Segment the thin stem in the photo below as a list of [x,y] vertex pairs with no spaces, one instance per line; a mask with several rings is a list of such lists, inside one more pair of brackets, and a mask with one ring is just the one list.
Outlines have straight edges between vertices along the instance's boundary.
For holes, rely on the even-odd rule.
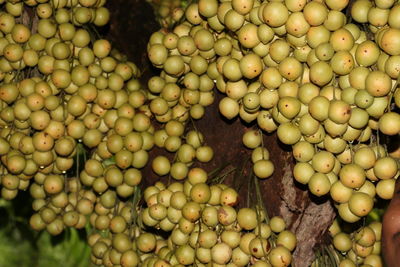
[[134,232],[133,232],[136,228],[137,219],[138,215],[137,210],[138,205],[141,198],[141,191],[139,186],[135,186],[134,197],[133,195],[132,202],[131,213],[132,219],[130,223],[130,236],[133,237]]
[[263,201],[262,198],[259,182],[258,178],[254,175],[253,174],[254,181],[256,192],[257,198],[257,202],[260,206],[265,215],[265,222],[268,223],[269,223],[269,217]]
[[191,123],[192,124],[198,138],[201,145],[203,144],[203,141],[200,135],[200,133],[197,128],[194,121],[193,122],[193,118],[190,116],[189,116]]
[[215,169],[209,172],[208,175],[209,178],[212,178],[223,170],[228,166],[231,164],[228,163],[223,163],[222,166]]
[[226,177],[226,176],[235,171],[236,171],[236,167],[233,167],[227,171],[226,172],[215,177],[210,180],[209,179],[209,184],[215,184],[222,183],[223,181]]
[[400,76],[396,81],[389,94],[388,104],[387,109],[388,112],[392,109],[390,108],[394,93],[396,90],[398,86],[400,81]]
[[376,132],[376,138],[377,148],[377,152],[378,158],[381,158],[382,156],[380,152],[380,147],[379,149],[380,143],[380,136],[379,129],[377,129]]

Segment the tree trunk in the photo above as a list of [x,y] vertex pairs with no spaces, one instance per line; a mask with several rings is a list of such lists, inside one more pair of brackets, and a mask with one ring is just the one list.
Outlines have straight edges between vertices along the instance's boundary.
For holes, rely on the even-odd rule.
[[[297,267],[310,266],[314,258],[314,250],[323,243],[324,237],[335,216],[335,212],[328,198],[318,198],[311,197],[307,190],[295,182],[292,175],[292,169],[294,162],[289,148],[279,142],[275,134],[264,134],[264,145],[270,152],[275,168],[273,176],[265,180],[259,181],[264,203],[269,216],[279,215],[283,216],[289,227],[296,235],[298,240],[298,245],[293,255],[294,257],[292,266]],[[142,0],[115,0],[107,2],[112,15],[110,28],[108,35],[116,46],[140,67],[144,72],[143,81],[145,86],[147,78],[157,74],[156,70],[151,67],[146,55],[146,46],[151,33],[159,29],[159,26],[155,20],[153,11],[150,5]],[[256,126],[247,124],[239,120],[227,121],[220,116],[218,109],[218,103],[222,95],[216,92],[216,100],[213,105],[207,107],[205,118],[195,122],[195,127],[204,134],[206,143],[214,149],[215,156],[212,162],[200,165],[208,171],[210,171],[227,164],[240,170],[245,162],[249,159],[251,152],[242,145],[242,136],[247,130]],[[249,196],[251,200],[256,198],[254,190],[248,191],[250,182],[245,179],[251,170],[251,164],[247,164],[242,175],[236,182],[240,189],[240,196]],[[156,176],[149,167],[144,171],[146,179],[145,184],[150,184],[155,181]],[[234,172],[225,181],[233,184]],[[156,149],[150,154],[153,156],[159,153],[167,154],[160,150]],[[245,206],[246,197],[242,197],[241,206]]]

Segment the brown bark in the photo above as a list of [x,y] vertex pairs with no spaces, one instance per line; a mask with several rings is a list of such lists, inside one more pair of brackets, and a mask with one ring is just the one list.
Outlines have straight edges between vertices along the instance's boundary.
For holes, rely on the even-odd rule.
[[293,161],[291,153],[284,150],[275,136],[266,138],[267,147],[270,151],[276,170],[272,177],[266,181],[262,183],[264,201],[270,215],[280,215],[284,218],[290,229],[296,235],[298,243],[293,255],[292,267],[303,267],[310,266],[315,256],[314,252],[323,241],[323,238],[335,217],[335,212],[328,198],[318,198],[312,197],[305,187],[294,182],[292,173]]
[[111,15],[110,27],[102,30],[107,33],[107,37],[112,40],[115,47],[128,56],[129,60],[131,60],[143,71],[142,76],[148,79],[151,75],[155,75],[155,70],[147,58],[146,49],[148,41],[152,33],[160,29],[159,24],[155,21],[153,8],[144,0],[113,0],[107,2],[107,7],[109,8]]
[[397,266],[397,264],[400,260],[400,205],[400,183],[397,181],[393,198],[390,203],[383,218],[382,241],[382,247],[383,257],[385,262],[387,266]]
[[[293,255],[294,259],[292,266],[298,267],[309,266],[314,258],[314,250],[322,241],[323,237],[336,215],[330,202],[327,198],[320,199],[312,198],[304,187],[295,184],[292,175],[293,159],[289,148],[279,143],[275,134],[264,134],[264,145],[270,152],[275,168],[273,176],[260,182],[264,203],[270,216],[279,215],[283,216],[289,227],[296,235],[298,239],[298,245]],[[109,1],[112,17],[111,30],[109,36],[121,51],[125,53],[140,67],[145,71],[146,77],[153,75],[154,69],[150,65],[146,57],[146,43],[151,33],[158,29],[153,13],[149,5],[142,0],[115,0]],[[222,97],[218,92],[214,104],[207,108],[205,118],[195,122],[196,128],[205,135],[206,143],[215,150],[215,158],[208,164],[199,164],[208,171],[215,169],[227,163],[232,167],[236,167],[240,171],[243,165],[250,157],[251,151],[242,145],[242,136],[245,131],[256,126],[246,124],[237,119],[233,121],[226,121],[218,113],[218,101]],[[247,165],[243,173],[238,176],[231,174],[226,181],[235,185],[240,192],[242,206],[246,205],[246,195],[251,198],[250,202],[254,202],[256,197],[253,189],[248,191],[250,182],[246,180],[251,170],[251,165]],[[157,179],[148,167],[144,172],[147,180],[145,184],[150,184]],[[159,153],[168,154],[159,149],[151,151],[152,156]]]

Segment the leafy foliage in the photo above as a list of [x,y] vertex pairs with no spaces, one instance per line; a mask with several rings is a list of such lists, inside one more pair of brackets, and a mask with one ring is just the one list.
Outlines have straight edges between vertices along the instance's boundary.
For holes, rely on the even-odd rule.
[[89,266],[90,249],[85,240],[87,230],[79,231],[75,229],[67,229],[62,235],[55,237],[51,236],[47,231],[40,232],[36,232],[31,229],[26,218],[29,217],[30,207],[26,206],[24,199],[28,198],[27,194],[22,194],[13,201],[7,201],[0,198],[0,216],[2,219],[0,222],[0,266],[14,267],[28,266],[39,267],[51,267],[55,266],[72,267],[84,267]]

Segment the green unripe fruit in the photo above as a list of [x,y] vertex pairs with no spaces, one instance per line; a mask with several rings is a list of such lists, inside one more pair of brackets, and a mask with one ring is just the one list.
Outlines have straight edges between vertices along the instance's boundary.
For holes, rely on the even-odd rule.
[[292,57],[286,57],[279,65],[279,71],[282,76],[286,79],[290,81],[293,81],[300,77],[301,73],[302,75],[303,68],[301,64],[296,58]]
[[287,8],[283,3],[277,2],[270,2],[265,5],[263,11],[262,16],[264,20],[265,23],[269,26],[274,27],[278,27],[284,25],[289,17],[289,13]]
[[220,56],[225,56],[229,55],[232,50],[232,45],[231,41],[226,38],[220,38],[222,39],[218,39],[214,44],[214,49],[216,54]]
[[92,19],[92,13],[90,9],[85,7],[78,7],[73,10],[73,20],[75,24],[85,24],[91,21]]
[[341,181],[336,181],[336,182],[332,184],[332,186],[330,190],[330,194],[333,200],[334,200],[339,203],[344,203],[348,202],[351,196],[352,196],[353,190],[350,188],[344,185],[343,184]]
[[60,176],[56,175],[50,175],[46,177],[43,186],[45,191],[49,194],[55,194],[59,193],[63,190],[64,186],[64,182],[62,178]]
[[351,15],[354,20],[360,23],[367,23],[368,21],[368,13],[371,7],[372,7],[372,3],[368,1],[358,0],[359,1],[355,1],[351,8]]
[[268,256],[269,258],[269,260],[273,267],[274,266],[289,266],[292,260],[292,256],[291,255],[290,250],[283,246],[278,246],[274,248],[271,251]]
[[323,24],[328,30],[333,31],[337,30],[344,26],[346,22],[346,18],[344,14],[342,12],[335,10],[331,10],[328,14],[327,18]]
[[256,212],[252,209],[247,208],[243,208],[239,210],[237,217],[238,222],[241,227],[246,230],[252,230],[256,228],[258,221]]
[[15,19],[12,15],[7,13],[8,12],[3,12],[0,17],[0,30],[4,33],[10,33],[14,27],[15,25]]
[[378,47],[374,42],[370,41],[364,41],[364,42],[358,45],[355,55],[355,58],[360,65],[365,66],[370,66],[376,63],[378,59],[380,52]]
[[302,134],[305,135],[311,135],[317,132],[319,128],[320,124],[317,120],[314,119],[311,115],[307,113],[302,116],[299,121],[299,128]]
[[[90,74],[87,68],[83,66],[78,66],[74,68],[73,67],[71,74],[71,78],[73,83],[78,86],[82,86],[88,83],[89,82]],[[110,76],[110,78],[109,87],[112,88],[112,84],[111,82],[112,78],[111,77],[113,76]]]
[[11,62],[15,62],[20,60],[21,58],[22,60],[23,54],[24,52],[22,47],[18,44],[13,44],[11,43],[4,47],[3,52],[4,58]]
[[310,80],[315,84],[319,86],[321,86],[325,85],[330,82],[333,76],[333,71],[331,67],[326,62],[322,61],[318,61],[313,64],[310,68]]
[[345,233],[341,232],[340,232],[333,237],[333,244],[336,249],[342,252],[346,252],[350,250],[352,247],[352,241],[349,235]]
[[259,160],[263,159],[267,160],[270,159],[270,155],[268,150],[266,148],[262,147],[258,147],[254,149],[251,156],[252,162],[254,163]]
[[316,55],[319,59],[324,61],[329,60],[334,56],[335,52],[333,49],[332,45],[328,42],[324,43],[322,43],[317,46],[315,51]]
[[374,204],[373,198],[371,198],[368,194],[360,192],[355,192],[350,198],[348,203],[350,211],[357,216],[358,216],[362,217],[367,215],[372,209]]
[[325,151],[321,151],[317,153],[316,153],[312,159],[312,163],[313,167],[317,172],[326,173],[330,172],[333,168],[335,163],[335,158],[332,153]]
[[[59,31],[61,39],[65,41],[69,41],[72,40],[75,34],[76,30],[74,26],[75,25],[73,25],[69,23],[64,23],[59,25]],[[88,47],[87,49],[89,49]]]
[[61,42],[57,42],[59,43],[54,44],[52,48],[52,54],[55,58],[60,60],[62,59],[66,59],[70,57],[71,51],[69,45],[66,45],[68,44]]
[[393,198],[395,187],[395,182],[397,182],[393,179],[387,179],[385,180],[380,180],[376,186],[376,192],[379,197],[383,199],[387,199],[388,200]]
[[245,15],[249,13],[252,9],[253,8],[254,0],[234,0],[233,2],[232,0],[232,5],[233,9],[240,13],[240,14]]
[[261,179],[264,179],[270,177],[273,173],[275,168],[274,167],[273,163],[269,160],[259,160],[255,162],[253,166],[253,171],[256,176]]
[[163,176],[169,173],[171,166],[170,162],[169,161],[166,157],[162,156],[159,156],[155,158],[154,159],[152,162],[152,168],[155,173],[160,176]]
[[279,99],[278,106],[279,112],[284,116],[289,119],[293,119],[295,117],[299,114],[301,105],[300,101],[297,100],[297,98],[289,96],[286,96]]
[[195,202],[191,201],[192,202],[187,202],[182,208],[182,213],[183,217],[191,222],[195,222],[196,221],[200,218],[201,214],[201,208],[199,204]]
[[314,175],[315,171],[311,165],[309,163],[305,162],[298,162],[294,167],[293,171],[293,175],[296,181],[302,184],[308,184],[308,181],[309,183],[311,177]]
[[331,184],[326,174],[320,173],[314,173],[310,178],[309,182],[308,183],[308,187],[311,192],[312,193],[317,196],[322,196],[326,194],[330,191]]
[[210,31],[204,29],[200,29],[202,30],[197,31],[194,36],[194,42],[197,48],[202,51],[207,51],[213,48],[214,44],[214,38]]
[[381,48],[385,52],[388,54],[393,56],[400,55],[399,42],[400,44],[400,31],[399,29],[389,28],[384,31],[381,36],[378,40],[378,43]]
[[230,9],[225,15],[223,19],[223,21],[226,27],[230,30],[234,32],[238,30],[242,27],[243,24],[245,19],[244,16],[235,11],[236,10]]
[[261,59],[258,55],[254,54],[251,53],[243,57],[240,61],[240,62],[239,66],[242,74],[245,78],[252,79],[256,77],[261,73],[263,69],[263,65]]
[[262,141],[262,136],[259,131],[253,130],[251,131],[247,131],[243,136],[242,140],[244,145],[249,148],[252,149],[254,149],[260,146]]
[[182,58],[178,56],[169,56],[166,60],[164,64],[164,69],[167,74],[174,76],[178,76],[182,74],[184,70],[185,66],[185,64]]
[[286,29],[288,33],[296,37],[301,37],[305,35],[309,29],[310,25],[306,20],[303,13],[301,12],[293,12],[293,13],[289,15],[288,19],[285,24]]
[[208,18],[215,16],[217,14],[218,6],[218,1],[214,0],[201,0],[200,2],[199,0],[198,6],[200,15],[201,15]]
[[329,108],[330,104],[328,99],[324,97],[320,96],[317,96],[310,101],[309,106],[309,112],[313,118],[319,121],[323,121],[327,119],[328,118]]
[[11,34],[14,41],[18,43],[24,43],[28,41],[30,37],[31,34],[30,31],[25,25],[21,24],[16,24],[13,28]]
[[203,231],[199,234],[197,242],[199,243],[201,247],[209,249],[213,247],[216,243],[218,238],[216,232],[211,230],[207,230],[209,229]]
[[354,44],[354,38],[352,34],[347,29],[343,28],[337,30],[332,33],[330,38],[330,42],[332,46],[335,51],[340,51],[344,50],[346,51],[350,51]]
[[9,174],[2,177],[1,183],[3,187],[9,190],[14,190],[18,189],[18,188],[20,184],[20,179],[16,176]]
[[398,113],[394,112],[389,112],[382,115],[379,120],[378,126],[380,131],[385,134],[388,135],[396,135],[400,133],[400,116]]
[[175,253],[176,258],[179,263],[183,265],[189,265],[193,264],[195,256],[195,252],[193,248],[192,248],[188,245],[179,246]]
[[219,106],[219,110],[224,117],[228,119],[232,119],[238,115],[239,113],[239,104],[234,99],[227,97],[225,97],[220,101]]
[[293,251],[296,246],[297,242],[296,237],[293,233],[287,230],[280,232],[279,234],[276,243],[277,241],[277,245],[281,245],[288,249],[288,250]]
[[218,264],[225,264],[229,262],[231,258],[232,254],[232,250],[227,244],[223,243],[218,243],[211,249],[212,261]]
[[347,122],[350,118],[351,114],[351,110],[350,105],[345,102],[341,100],[332,100],[334,101],[330,101],[328,112],[328,118],[334,122],[339,124],[343,124]]
[[262,83],[266,88],[271,90],[272,89],[278,88],[282,83],[282,76],[277,68],[271,67],[272,68],[268,68],[263,71],[260,78]]
[[44,37],[48,39],[52,37],[56,34],[57,27],[56,26],[51,20],[47,19],[40,19],[38,23],[38,33]]
[[90,42],[90,36],[88,32],[86,30],[82,29],[77,29],[79,30],[76,30],[75,34],[72,40],[72,43],[76,46],[81,48],[86,47],[87,47]]
[[101,27],[105,25],[109,22],[110,18],[110,13],[108,9],[104,7],[100,7],[95,10],[95,17],[93,23],[97,26]]
[[301,136],[301,133],[298,127],[292,123],[288,122],[285,123],[281,124],[280,124],[278,128],[277,133],[279,140],[283,143],[288,145],[292,145],[296,143],[300,140]]
[[359,165],[355,164],[347,164],[341,168],[339,175],[340,177],[340,181],[346,186],[352,188],[358,188],[362,186],[364,184],[365,180],[365,172]]
[[353,108],[351,112],[351,116],[349,120],[349,125],[354,128],[359,129],[363,129],[368,123],[369,119],[369,115],[365,110],[358,108]]
[[345,221],[351,223],[358,222],[356,221],[360,220],[360,217],[357,216],[350,211],[348,203],[342,203],[344,204],[340,204],[338,210],[340,217]]
[[316,1],[312,1],[305,5],[303,12],[306,20],[311,26],[316,26],[320,25],[324,22],[328,15],[328,9],[322,4]]
[[385,73],[381,71],[374,71],[370,72],[365,81],[366,87],[367,92],[371,94],[372,96],[377,97],[383,96],[387,95],[390,91],[392,86],[392,82],[390,76]]
[[237,59],[231,58],[227,59],[223,65],[222,74],[228,79],[233,82],[239,81],[242,77],[242,71],[241,73],[240,63]]
[[56,218],[55,220],[46,226],[46,230],[52,235],[59,235],[64,229],[64,224],[61,218]]
[[93,45],[93,51],[95,56],[99,58],[104,58],[108,56],[111,51],[111,46],[110,42],[104,39],[99,39],[101,40],[96,40]]
[[393,179],[398,171],[398,167],[396,163],[395,159],[389,156],[385,156],[387,157],[382,157],[377,159],[373,168],[374,172],[375,175],[380,179]]
[[332,69],[336,74],[343,75],[349,74],[355,65],[354,62],[353,56],[347,51],[337,51],[333,56],[330,62]]
[[193,201],[199,203],[207,203],[209,200],[211,196],[211,192],[209,187],[207,184],[203,183],[200,183],[193,185],[190,192],[190,196]]
[[210,161],[213,157],[214,153],[211,147],[207,146],[201,146],[196,149],[196,158],[201,162],[206,162]]

